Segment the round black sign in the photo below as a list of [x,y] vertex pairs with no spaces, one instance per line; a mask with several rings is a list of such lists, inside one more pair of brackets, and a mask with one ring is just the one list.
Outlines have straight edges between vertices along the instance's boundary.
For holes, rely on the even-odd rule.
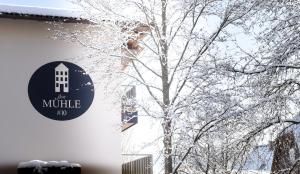
[[89,75],[80,67],[72,63],[63,61],[56,61],[44,65],[37,70],[32,76],[29,83],[28,88],[28,92],[30,100],[35,109],[41,114],[48,118],[55,120],[70,120],[78,117],[82,115],[89,108],[92,103],[94,96],[94,88],[93,83]]

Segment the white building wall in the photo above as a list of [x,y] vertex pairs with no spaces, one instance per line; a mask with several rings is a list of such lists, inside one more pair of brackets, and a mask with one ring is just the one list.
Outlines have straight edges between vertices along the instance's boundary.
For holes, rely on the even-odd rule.
[[[163,135],[161,114],[161,110],[157,104],[149,94],[146,88],[143,84],[139,84],[136,80],[130,78],[130,76],[137,76],[134,69],[129,66],[125,73],[130,75],[126,82],[124,84],[136,85],[136,93],[138,116],[138,123],[123,132],[122,133],[122,154],[151,154],[153,157],[153,174],[159,174],[163,173],[163,152],[162,154],[163,146]],[[149,49],[145,49],[137,56],[140,60],[157,72],[159,72],[159,68],[156,63],[153,59],[153,54]],[[156,86],[160,84],[160,79],[154,77],[152,73],[145,68],[140,65],[139,70],[141,70],[141,73],[148,83],[150,85]],[[145,38],[143,41],[151,45],[151,38]],[[151,91],[158,96],[161,96],[159,91],[153,90]],[[153,116],[150,116],[144,112],[143,108],[147,110]],[[139,66],[137,63],[136,66]]]
[[[73,43],[66,39],[54,39],[53,25],[45,22],[29,20],[0,19],[0,111],[0,171],[2,166],[9,165],[16,166],[19,162],[37,159],[42,160],[66,160],[82,164],[83,168],[82,174],[90,173],[117,174],[121,174],[121,148],[120,131],[119,127],[120,119],[120,107],[118,104],[119,99],[105,94],[104,81],[99,81],[98,75],[91,73],[90,75],[95,85],[95,93],[94,100],[88,111],[81,116],[73,120],[67,121],[57,121],[51,120],[39,114],[34,108],[30,102],[28,95],[27,89],[29,81],[32,75],[38,68],[47,63],[54,61],[67,61],[72,62],[86,69],[96,65],[89,63],[90,59],[86,58],[84,54],[91,51],[77,43]],[[75,26],[74,24],[63,24],[64,27],[72,30]],[[81,27],[81,23],[75,27]]]
[[[128,159],[133,158],[131,159],[139,158],[139,156],[134,156],[139,154],[152,155],[153,157],[153,172],[154,174],[158,174],[163,173],[162,169],[163,159],[162,152],[159,150],[162,150],[162,137],[163,139],[161,132],[162,130],[159,122],[156,120],[150,117],[146,116],[141,116],[142,111],[141,113],[139,110],[138,122],[139,123],[126,130],[122,133],[122,153],[132,155],[131,157],[127,157]],[[129,160],[127,159],[123,159],[127,161]]]

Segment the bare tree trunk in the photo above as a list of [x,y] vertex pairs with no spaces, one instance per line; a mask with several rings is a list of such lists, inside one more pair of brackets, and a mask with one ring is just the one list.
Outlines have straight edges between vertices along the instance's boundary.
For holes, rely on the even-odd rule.
[[172,121],[169,110],[170,101],[169,90],[170,85],[169,84],[168,60],[168,45],[166,40],[167,24],[166,9],[167,11],[167,2],[166,0],[162,0],[162,35],[160,41],[162,52],[161,58],[162,80],[163,104],[165,105],[163,106],[164,118],[163,126],[164,132],[164,142],[163,140],[164,148],[164,164],[165,174],[169,174],[172,173],[173,166],[172,165],[172,135],[171,131],[172,125]]
[[172,164],[172,144],[171,127],[171,121],[169,121],[166,117],[164,123],[164,128],[164,164],[165,174],[171,174],[172,172],[173,167]]

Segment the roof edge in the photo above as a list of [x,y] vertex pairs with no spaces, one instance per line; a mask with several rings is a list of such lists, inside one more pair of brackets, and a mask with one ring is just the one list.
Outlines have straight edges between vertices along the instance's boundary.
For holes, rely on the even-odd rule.
[[69,23],[75,23],[90,24],[94,24],[94,23],[87,19],[70,17],[56,16],[37,15],[29,14],[11,13],[4,12],[0,12],[0,18],[17,19],[27,20],[44,21],[56,22]]
[[92,23],[89,19],[85,18],[84,11],[83,11],[79,9],[74,9],[54,8],[40,7],[19,5],[5,4],[1,4],[0,2],[0,18],[22,19],[36,20],[39,21],[53,21],[69,23]]

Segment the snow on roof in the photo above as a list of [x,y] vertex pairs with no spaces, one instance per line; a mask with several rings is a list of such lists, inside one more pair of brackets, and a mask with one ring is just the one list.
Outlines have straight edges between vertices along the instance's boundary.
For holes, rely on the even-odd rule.
[[259,171],[270,172],[271,170],[272,163],[273,157],[273,152],[268,145],[259,145],[261,146],[257,146],[250,154],[245,164],[245,166],[243,166],[243,170],[246,171]]
[[81,165],[76,163],[71,163],[67,161],[49,161],[49,162],[38,160],[31,160],[33,161],[23,162],[19,163],[18,168],[37,168],[54,167],[81,167]]
[[42,16],[53,17],[72,18],[79,19],[85,19],[85,15],[84,11],[78,8],[70,8],[46,7],[33,6],[25,5],[5,4],[1,4],[0,2],[0,12],[2,15],[5,14],[11,14],[30,15]]

